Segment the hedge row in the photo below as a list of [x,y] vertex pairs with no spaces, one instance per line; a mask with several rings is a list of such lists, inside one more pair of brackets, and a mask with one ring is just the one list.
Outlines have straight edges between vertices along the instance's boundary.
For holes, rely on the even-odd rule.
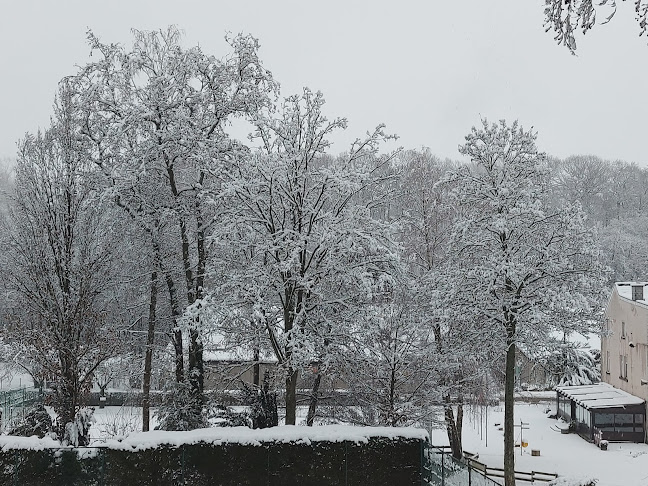
[[255,445],[232,444],[218,445],[200,443],[176,448],[164,447],[135,451],[110,449],[42,450],[5,450],[0,453],[0,484],[40,486],[50,485],[117,486],[172,486],[185,484],[194,486],[235,485],[248,486],[303,485],[421,485],[422,442],[415,439],[370,438],[367,443],[342,442],[282,443],[278,442]]

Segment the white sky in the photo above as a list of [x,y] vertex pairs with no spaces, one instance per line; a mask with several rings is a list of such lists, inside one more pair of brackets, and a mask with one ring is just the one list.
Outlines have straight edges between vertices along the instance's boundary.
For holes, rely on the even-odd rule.
[[84,33],[90,27],[104,42],[131,43],[130,29],[161,29],[173,23],[186,32],[185,46],[200,44],[204,51],[221,57],[229,51],[224,39],[225,32],[252,34],[261,41],[261,58],[282,86],[283,96],[299,92],[303,86],[324,92],[328,117],[344,116],[349,119],[349,129],[334,140],[336,153],[345,149],[350,141],[381,123],[401,137],[398,144],[412,149],[427,146],[440,157],[460,158],[456,148],[479,118],[515,120],[538,131],[538,148],[560,157],[578,153],[648,164],[645,144],[648,74],[648,38],[639,38],[631,2],[619,2],[619,11],[613,21],[579,38],[578,56],[572,56],[543,29],[543,0],[384,1],[327,0],[315,3],[307,0],[114,0],[108,1],[74,0],[3,0],[0,16],[0,156],[13,156],[17,139],[47,125],[57,82],[90,59]]

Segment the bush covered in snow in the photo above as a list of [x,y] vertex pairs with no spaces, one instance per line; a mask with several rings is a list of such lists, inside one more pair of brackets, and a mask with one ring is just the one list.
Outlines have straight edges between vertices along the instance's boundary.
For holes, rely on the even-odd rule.
[[207,413],[201,402],[201,397],[196,396],[192,391],[191,386],[188,382],[180,382],[172,385],[163,396],[162,402],[155,412],[159,425],[155,428],[159,430],[178,431],[185,431],[209,427]]
[[29,409],[22,420],[15,425],[8,433],[8,435],[29,437],[34,436],[41,438],[53,430],[53,423],[49,414],[42,403],[39,403]]
[[554,350],[543,358],[541,362],[547,373],[548,385],[552,387],[556,386],[585,385],[593,384],[599,382],[601,378],[600,369],[595,358],[589,350],[578,347],[573,343],[568,342],[559,344]]
[[260,387],[243,383],[243,388],[242,392],[243,398],[243,402],[251,408],[249,414],[252,428],[264,428],[278,426],[277,393],[270,389],[270,377],[267,372],[264,376],[263,385]]
[[[76,413],[73,421],[64,424],[55,422],[54,426],[55,430],[63,430],[63,435],[62,444],[66,445],[70,445],[75,447],[80,446],[88,446],[90,439],[89,432],[90,428],[95,421],[94,416],[94,408],[83,408]],[[61,436],[59,431],[59,437]]]

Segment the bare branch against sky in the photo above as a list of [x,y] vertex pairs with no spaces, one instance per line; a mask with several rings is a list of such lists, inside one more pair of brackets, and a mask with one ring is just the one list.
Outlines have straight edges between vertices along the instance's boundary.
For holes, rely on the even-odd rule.
[[[552,34],[543,32],[543,0],[469,0],[462,2],[423,2],[419,0],[355,2],[336,0],[315,3],[294,0],[225,2],[201,0],[117,0],[110,2],[28,0],[3,3],[0,19],[0,66],[0,156],[13,156],[16,142],[26,132],[47,125],[57,81],[88,61],[86,30],[90,28],[105,42],[131,42],[130,29],[159,29],[174,23],[186,32],[186,45],[200,44],[206,52],[221,57],[228,49],[223,39],[226,33],[248,32],[260,39],[262,60],[282,84],[283,96],[300,92],[303,85],[324,92],[330,113],[349,117],[349,130],[335,140],[334,150],[343,151],[353,136],[380,123],[401,137],[398,144],[410,148],[427,146],[440,157],[460,158],[457,149],[469,127],[479,122],[479,117],[516,119],[539,132],[538,145],[543,151],[562,157],[577,153],[590,153],[611,159],[619,158],[645,165],[645,123],[648,101],[639,91],[648,82],[648,46],[645,38],[639,38],[632,11],[617,15],[614,21],[590,32],[580,43],[577,57],[555,43]],[[632,10],[631,2],[619,2],[619,10]]]

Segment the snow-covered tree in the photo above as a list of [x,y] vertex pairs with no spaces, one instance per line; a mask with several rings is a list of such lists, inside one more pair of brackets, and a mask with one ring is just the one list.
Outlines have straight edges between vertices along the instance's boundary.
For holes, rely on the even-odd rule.
[[434,380],[434,394],[429,394],[436,403],[443,402],[445,424],[454,457],[459,459],[463,456],[462,440],[463,400],[477,391],[476,384],[481,382],[482,375],[473,371],[478,368],[472,352],[464,345],[458,345],[456,331],[463,319],[463,314],[457,313],[450,318],[449,311],[453,308],[446,300],[447,296],[443,289],[446,280],[444,274],[448,261],[448,239],[455,210],[454,204],[449,198],[451,184],[437,184],[456,165],[449,161],[440,161],[427,150],[405,152],[400,156],[403,162],[402,177],[400,181],[399,202],[402,208],[401,225],[401,239],[403,247],[403,260],[407,262],[410,278],[413,283],[409,285],[418,289],[409,300],[409,306],[426,318],[419,329],[421,337],[427,332],[432,338],[428,352],[435,366],[429,369],[429,380]]
[[71,105],[67,83],[62,83],[55,105],[55,116],[49,129],[36,135],[28,134],[21,143],[16,168],[15,191],[4,235],[3,266],[6,272],[4,283],[13,300],[8,319],[7,338],[17,344],[22,351],[30,356],[40,374],[47,376],[54,391],[53,406],[57,416],[57,430],[61,439],[74,444],[87,440],[87,430],[79,425],[86,422],[82,411],[84,393],[90,388],[94,371],[107,358],[119,350],[119,343],[115,338],[115,330],[120,324],[112,313],[115,284],[113,262],[118,236],[110,208],[98,196],[101,179],[88,161],[87,147],[78,140],[78,114]]
[[[598,23],[604,23],[611,20],[617,10],[617,0],[605,0],[596,2],[591,0],[545,0],[545,31],[554,30],[554,37],[558,44],[566,46],[573,54],[577,48],[575,34],[580,29],[584,35]],[[648,2],[644,0],[633,0],[636,17],[640,30],[640,35],[644,34],[648,25]]]
[[397,203],[400,209],[399,219],[401,224],[400,238],[403,248],[403,258],[408,264],[413,277],[421,277],[430,271],[437,270],[445,260],[447,249],[448,228],[452,220],[452,209],[446,201],[449,188],[436,184],[454,165],[449,161],[442,161],[433,155],[429,149],[419,151],[410,150],[402,152],[399,157],[402,164]]
[[[351,337],[340,356],[341,379],[348,384],[353,406],[345,410],[350,416],[341,417],[339,411],[335,417],[366,425],[404,426],[431,420],[437,411],[430,405],[438,403],[438,355],[435,351],[433,332],[427,322],[427,318],[411,300],[418,289],[413,288],[414,282],[396,282],[394,290],[384,302],[378,302],[358,310],[355,324],[349,327],[348,333]],[[357,413],[358,409],[366,411],[362,416]]]
[[620,281],[640,281],[646,279],[646,270],[645,265],[648,258],[648,247],[646,243],[648,239],[648,218],[644,216],[634,217],[611,221],[610,224],[598,231],[599,244],[605,257],[606,264],[610,267],[609,282]]
[[600,363],[597,363],[595,358],[588,349],[583,348],[572,342],[558,342],[553,346],[551,351],[540,359],[540,364],[544,369],[547,375],[547,385],[553,388],[554,386],[577,385],[587,385],[600,382],[601,376]]
[[548,193],[549,175],[544,155],[536,149],[534,133],[522,129],[516,122],[509,126],[503,121],[492,125],[483,119],[481,128],[473,128],[459,152],[470,158],[473,166],[464,166],[451,173],[446,180],[457,185],[452,192],[458,213],[453,226],[450,244],[457,267],[456,272],[449,272],[447,296],[454,307],[470,317],[461,335],[465,343],[478,343],[483,350],[505,357],[504,465],[506,486],[514,486],[514,457],[513,402],[516,344],[523,343],[527,348],[545,339],[558,318],[562,325],[581,329],[591,322],[588,317],[600,300],[600,289],[604,287],[598,259],[599,253],[593,241],[593,236],[584,223],[584,216],[579,207],[548,208],[546,197]]
[[389,158],[376,155],[380,142],[387,138],[381,127],[354,143],[349,153],[337,158],[325,156],[331,133],[346,126],[345,119],[327,120],[322,113],[323,97],[306,89],[302,95],[289,97],[282,106],[278,117],[259,117],[256,121],[257,130],[254,136],[262,148],[240,162],[229,174],[231,178],[223,187],[226,200],[215,201],[228,209],[213,233],[214,246],[240,249],[229,253],[227,258],[241,258],[238,263],[224,263],[238,272],[213,291],[212,301],[222,307],[231,307],[218,297],[228,295],[239,302],[241,311],[260,321],[269,339],[270,345],[286,375],[286,424],[295,424],[296,390],[299,371],[317,361],[320,371],[326,368],[326,355],[337,339],[354,302],[369,299],[382,285],[389,262],[395,258],[390,224],[379,221],[371,216],[371,208],[383,202],[380,194],[371,193],[383,179],[380,169],[388,163]]
[[[180,45],[181,35],[177,28],[171,27],[165,31],[148,32],[134,31],[134,45],[130,51],[118,45],[101,43],[91,32],[89,38],[92,50],[100,56],[99,60],[85,66],[73,80],[76,91],[75,102],[85,114],[82,133],[93,147],[93,160],[104,172],[111,182],[110,193],[115,200],[149,237],[154,260],[147,273],[158,272],[167,287],[173,320],[173,342],[176,354],[176,380],[188,379],[196,395],[203,395],[203,368],[200,312],[183,316],[185,308],[200,301],[205,285],[205,270],[208,258],[206,239],[213,217],[213,207],[205,204],[205,195],[218,191],[219,179],[230,159],[244,147],[228,138],[226,126],[234,117],[253,116],[268,104],[268,96],[275,88],[271,76],[262,66],[257,54],[259,46],[255,39],[241,35],[228,40],[233,52],[223,60],[204,54],[198,46],[186,49]],[[188,374],[184,372],[182,323],[188,331]]]

